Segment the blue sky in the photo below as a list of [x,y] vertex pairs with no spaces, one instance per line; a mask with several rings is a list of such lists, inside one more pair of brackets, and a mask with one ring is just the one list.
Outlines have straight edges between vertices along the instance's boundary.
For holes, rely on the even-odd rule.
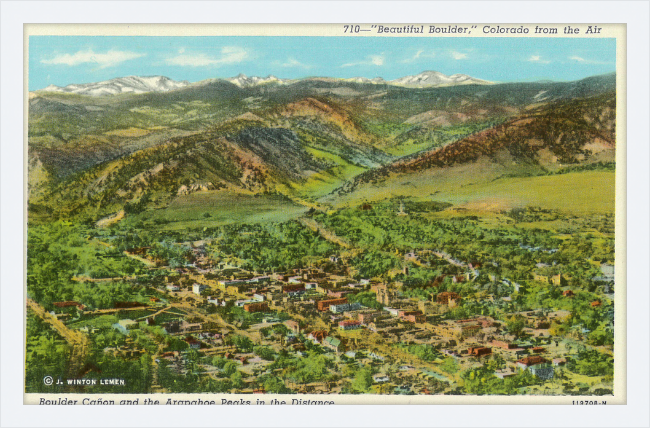
[[504,82],[545,80],[568,81],[615,71],[615,39],[581,38],[429,38],[345,37],[136,37],[72,36],[31,36],[29,42],[29,90],[37,90],[52,84],[63,86],[73,83],[88,83],[131,75],[147,76],[163,75],[173,79],[193,82],[209,78],[231,77],[241,73],[260,76],[272,74],[282,78],[298,78],[311,76],[346,77],[361,76],[371,78],[379,76],[388,80],[429,70],[450,74],[460,73],[487,80]]

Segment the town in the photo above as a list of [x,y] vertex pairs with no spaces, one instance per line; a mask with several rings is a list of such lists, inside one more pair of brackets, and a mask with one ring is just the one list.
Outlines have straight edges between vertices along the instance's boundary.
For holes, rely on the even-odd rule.
[[[30,305],[68,341],[70,358],[82,358],[65,369],[87,376],[108,376],[96,370],[96,363],[84,363],[94,345],[101,357],[133,362],[144,371],[142,385],[126,385],[126,389],[153,392],[213,392],[343,394],[355,393],[404,394],[611,394],[611,367],[612,343],[614,266],[605,262],[594,264],[590,292],[551,259],[561,260],[562,248],[545,248],[539,245],[511,244],[515,251],[535,262],[527,279],[510,276],[502,261],[464,259],[441,248],[390,249],[391,265],[370,270],[358,260],[363,251],[352,236],[343,237],[346,228],[326,231],[326,215],[314,214],[293,226],[323,245],[321,254],[300,258],[309,262],[301,267],[282,269],[256,269],[247,259],[225,253],[224,236],[169,244],[170,249],[184,249],[176,259],[165,259],[155,245],[126,248],[120,256],[141,266],[133,275],[106,279],[73,277],[78,284],[94,286],[116,280],[140,289],[137,299],[112,302],[111,308],[81,300],[51,301],[49,313],[31,299]],[[364,204],[351,212],[362,217],[375,210],[396,222],[423,222],[401,202],[386,206]],[[593,326],[578,322],[578,308],[587,307],[594,319]],[[254,242],[256,233],[233,226],[236,234]],[[532,309],[524,301],[553,298]],[[97,391],[125,391],[125,386],[105,386]]]

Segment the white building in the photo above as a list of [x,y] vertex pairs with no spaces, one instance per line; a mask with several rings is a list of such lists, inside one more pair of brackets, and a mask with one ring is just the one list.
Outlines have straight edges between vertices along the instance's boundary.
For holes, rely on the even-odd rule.
[[194,285],[193,283],[192,289],[193,293],[197,295],[201,295],[202,292],[208,288],[208,286],[201,284],[195,283]]

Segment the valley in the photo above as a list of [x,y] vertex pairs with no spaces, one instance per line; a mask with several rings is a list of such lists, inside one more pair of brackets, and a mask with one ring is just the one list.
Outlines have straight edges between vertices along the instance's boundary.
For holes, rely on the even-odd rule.
[[[73,392],[159,392],[480,395],[612,395],[613,386],[616,142],[616,75],[608,74],[571,82],[499,83],[429,71],[395,80],[314,78],[290,79],[239,76],[191,83],[159,77],[129,77],[91,84],[46,88],[29,94],[27,283],[28,311],[26,392],[53,392],[41,382],[43,375],[128,378],[127,385],[74,385]],[[68,333],[80,336],[84,352],[66,342]]]

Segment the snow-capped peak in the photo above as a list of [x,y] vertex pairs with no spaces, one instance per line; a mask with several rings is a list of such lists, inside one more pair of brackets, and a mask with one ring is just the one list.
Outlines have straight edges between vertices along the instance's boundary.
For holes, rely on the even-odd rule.
[[448,76],[442,73],[435,71],[425,71],[419,74],[411,76],[406,76],[390,81],[390,84],[413,87],[431,87],[448,85],[471,84],[490,84],[491,82],[476,78],[463,74],[455,74]]
[[261,77],[253,76],[249,77],[242,73],[234,77],[224,79],[240,87],[249,87],[264,84],[270,83],[274,83],[285,84],[291,81],[287,79],[280,79],[273,75],[269,75],[266,77]]
[[128,77],[117,78],[106,81],[84,84],[73,84],[62,87],[54,85],[50,85],[41,91],[71,93],[95,96],[113,95],[127,93],[165,92],[181,88],[189,85],[189,81],[175,81],[164,76],[147,76],[143,77],[135,76],[126,76]]

